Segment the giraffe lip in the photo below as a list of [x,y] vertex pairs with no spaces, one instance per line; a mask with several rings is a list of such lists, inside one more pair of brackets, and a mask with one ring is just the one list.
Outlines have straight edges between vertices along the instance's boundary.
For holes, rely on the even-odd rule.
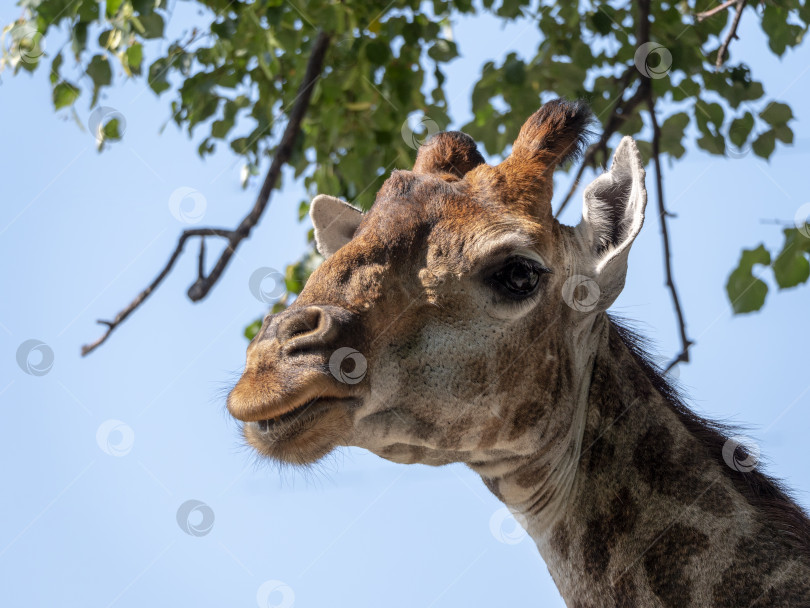
[[246,423],[253,426],[261,433],[269,433],[289,423],[293,423],[301,419],[304,415],[308,416],[315,415],[326,408],[337,402],[346,401],[346,399],[324,396],[320,396],[308,400],[276,416]]

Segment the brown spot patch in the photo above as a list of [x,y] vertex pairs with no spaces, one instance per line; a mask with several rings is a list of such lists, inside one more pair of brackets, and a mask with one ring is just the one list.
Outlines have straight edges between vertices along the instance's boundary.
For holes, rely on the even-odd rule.
[[567,527],[564,522],[558,522],[552,531],[549,542],[551,547],[560,557],[564,561],[568,561],[570,554],[570,543],[571,545],[570,535]]
[[596,439],[586,451],[587,457],[587,472],[592,475],[600,472],[606,470],[613,459],[615,454],[615,445],[603,436]]
[[[699,475],[708,467],[708,459],[703,459],[704,451],[696,441],[691,441],[684,449],[676,450],[674,438],[669,429],[660,425],[649,427],[637,444],[633,454],[633,463],[637,468],[642,479],[655,491],[677,499],[684,504],[691,504],[701,492],[708,493],[719,478],[708,482]],[[719,506],[712,505],[712,511],[718,510]],[[716,499],[718,495],[711,495]]]
[[717,606],[744,606],[748,608],[761,608],[810,606],[810,585],[808,565],[798,560],[796,555],[779,537],[779,532],[769,526],[765,526],[755,534],[742,539],[737,543],[731,563],[713,589],[713,599]]
[[604,575],[609,563],[613,549],[620,539],[634,528],[638,515],[639,509],[628,488],[623,487],[616,494],[609,504],[608,511],[604,516],[592,519],[586,525],[586,530],[583,545],[583,550],[586,571],[596,579],[601,579]]
[[514,481],[523,488],[533,487],[542,485],[547,479],[551,470],[547,463],[541,463],[532,462],[519,468],[514,474]]
[[614,608],[637,608],[638,604],[637,596],[637,592],[634,581],[628,576],[624,576],[617,581],[613,587],[614,599]]
[[504,421],[497,417],[491,417],[485,424],[481,430],[481,439],[478,445],[478,449],[486,449],[492,447],[497,440],[498,435]]
[[509,424],[509,432],[508,437],[511,441],[521,436],[536,423],[539,416],[540,405],[535,401],[526,401],[517,405],[512,412],[512,418]]
[[662,533],[644,555],[643,563],[650,588],[666,607],[679,608],[691,604],[691,585],[685,573],[685,567],[689,560],[708,548],[709,538],[697,529],[676,522]]
[[722,518],[731,517],[735,508],[732,502],[732,497],[726,488],[718,482],[714,484],[699,497],[695,503],[698,508],[717,517]]

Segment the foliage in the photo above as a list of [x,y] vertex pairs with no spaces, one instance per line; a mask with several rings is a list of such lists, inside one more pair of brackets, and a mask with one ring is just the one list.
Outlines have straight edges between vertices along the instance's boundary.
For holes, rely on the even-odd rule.
[[738,266],[730,275],[726,288],[735,313],[747,313],[760,310],[764,304],[769,287],[760,277],[764,274],[764,270],[754,276],[754,265],[761,265],[771,270],[775,281],[779,289],[791,288],[807,282],[810,277],[810,224],[805,224],[799,228],[787,228],[783,230],[785,239],[780,251],[772,256],[762,243],[754,250],[743,250]]
[[[296,178],[302,178],[309,193],[328,192],[367,209],[386,174],[395,166],[409,167],[421,139],[451,123],[445,84],[446,67],[460,52],[452,37],[452,24],[462,15],[486,13],[503,22],[529,18],[543,35],[534,57],[522,57],[515,53],[484,65],[472,94],[473,119],[462,127],[493,156],[504,155],[523,119],[545,100],[558,96],[587,99],[606,134],[634,135],[649,159],[650,118],[639,93],[644,83],[651,88],[661,134],[660,151],[675,160],[684,156],[689,138],[707,153],[735,157],[749,152],[769,159],[778,145],[793,142],[791,107],[770,98],[745,62],[734,56],[732,44],[718,70],[717,56],[734,13],[734,7],[700,18],[699,13],[716,7],[718,3],[701,0],[673,2],[564,2],[513,0],[390,1],[342,2],[327,0],[187,0],[183,5],[199,10],[201,24],[172,35],[172,13],[164,0],[20,0],[24,16],[4,29],[2,65],[16,72],[48,65],[55,109],[72,111],[83,96],[93,108],[106,88],[126,78],[144,80],[156,95],[171,97],[172,120],[197,138],[199,155],[208,155],[219,145],[226,145],[245,161],[244,184],[277,146],[285,113],[292,105],[318,29],[328,31],[332,42],[291,162]],[[780,56],[801,42],[810,22],[810,0],[775,0],[744,4],[745,18],[758,20],[772,53]],[[742,263],[729,279],[729,294],[738,313],[755,306],[764,293],[758,283],[742,301],[733,299],[746,288],[752,263],[764,263],[766,250],[744,251]],[[300,290],[313,262],[309,258],[287,268],[287,293],[276,306],[283,306]],[[796,255],[783,262],[784,250],[771,267],[789,283],[801,274]],[[114,116],[97,127],[99,146],[121,136]],[[61,27],[70,44],[46,54],[44,43]],[[607,140],[587,160],[592,167],[604,164],[610,152]],[[301,202],[302,216],[309,203]]]

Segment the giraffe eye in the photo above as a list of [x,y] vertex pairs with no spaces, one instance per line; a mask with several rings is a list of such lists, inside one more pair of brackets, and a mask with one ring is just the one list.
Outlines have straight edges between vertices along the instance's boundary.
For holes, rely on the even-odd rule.
[[538,262],[528,258],[515,256],[510,258],[495,272],[491,275],[490,284],[494,288],[510,298],[519,299],[525,298],[531,295],[537,290],[542,274],[549,272]]

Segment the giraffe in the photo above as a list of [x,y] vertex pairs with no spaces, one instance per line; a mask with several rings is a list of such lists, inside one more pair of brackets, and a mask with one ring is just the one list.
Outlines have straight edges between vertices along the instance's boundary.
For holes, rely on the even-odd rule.
[[606,311],[623,288],[631,244],[642,227],[646,198],[643,163],[633,139],[624,137],[614,151],[611,166],[584,190],[583,218],[577,226],[563,226],[551,215],[552,172],[583,150],[592,118],[586,103],[556,100],[546,103],[524,123],[508,157],[496,166],[487,165],[470,137],[460,132],[439,133],[420,147],[412,171],[394,171],[379,190],[373,207],[365,214],[339,199],[320,194],[310,205],[317,247],[325,259],[292,305],[284,312],[268,316],[248,348],[245,370],[227,399],[228,411],[243,424],[245,438],[259,453],[280,462],[306,467],[340,446],[359,446],[393,462],[441,465],[460,461],[479,474],[489,491],[521,517],[568,607],[810,607],[810,520],[782,486],[751,465],[752,454],[728,437],[728,429],[694,414],[646,355],[644,341]]

